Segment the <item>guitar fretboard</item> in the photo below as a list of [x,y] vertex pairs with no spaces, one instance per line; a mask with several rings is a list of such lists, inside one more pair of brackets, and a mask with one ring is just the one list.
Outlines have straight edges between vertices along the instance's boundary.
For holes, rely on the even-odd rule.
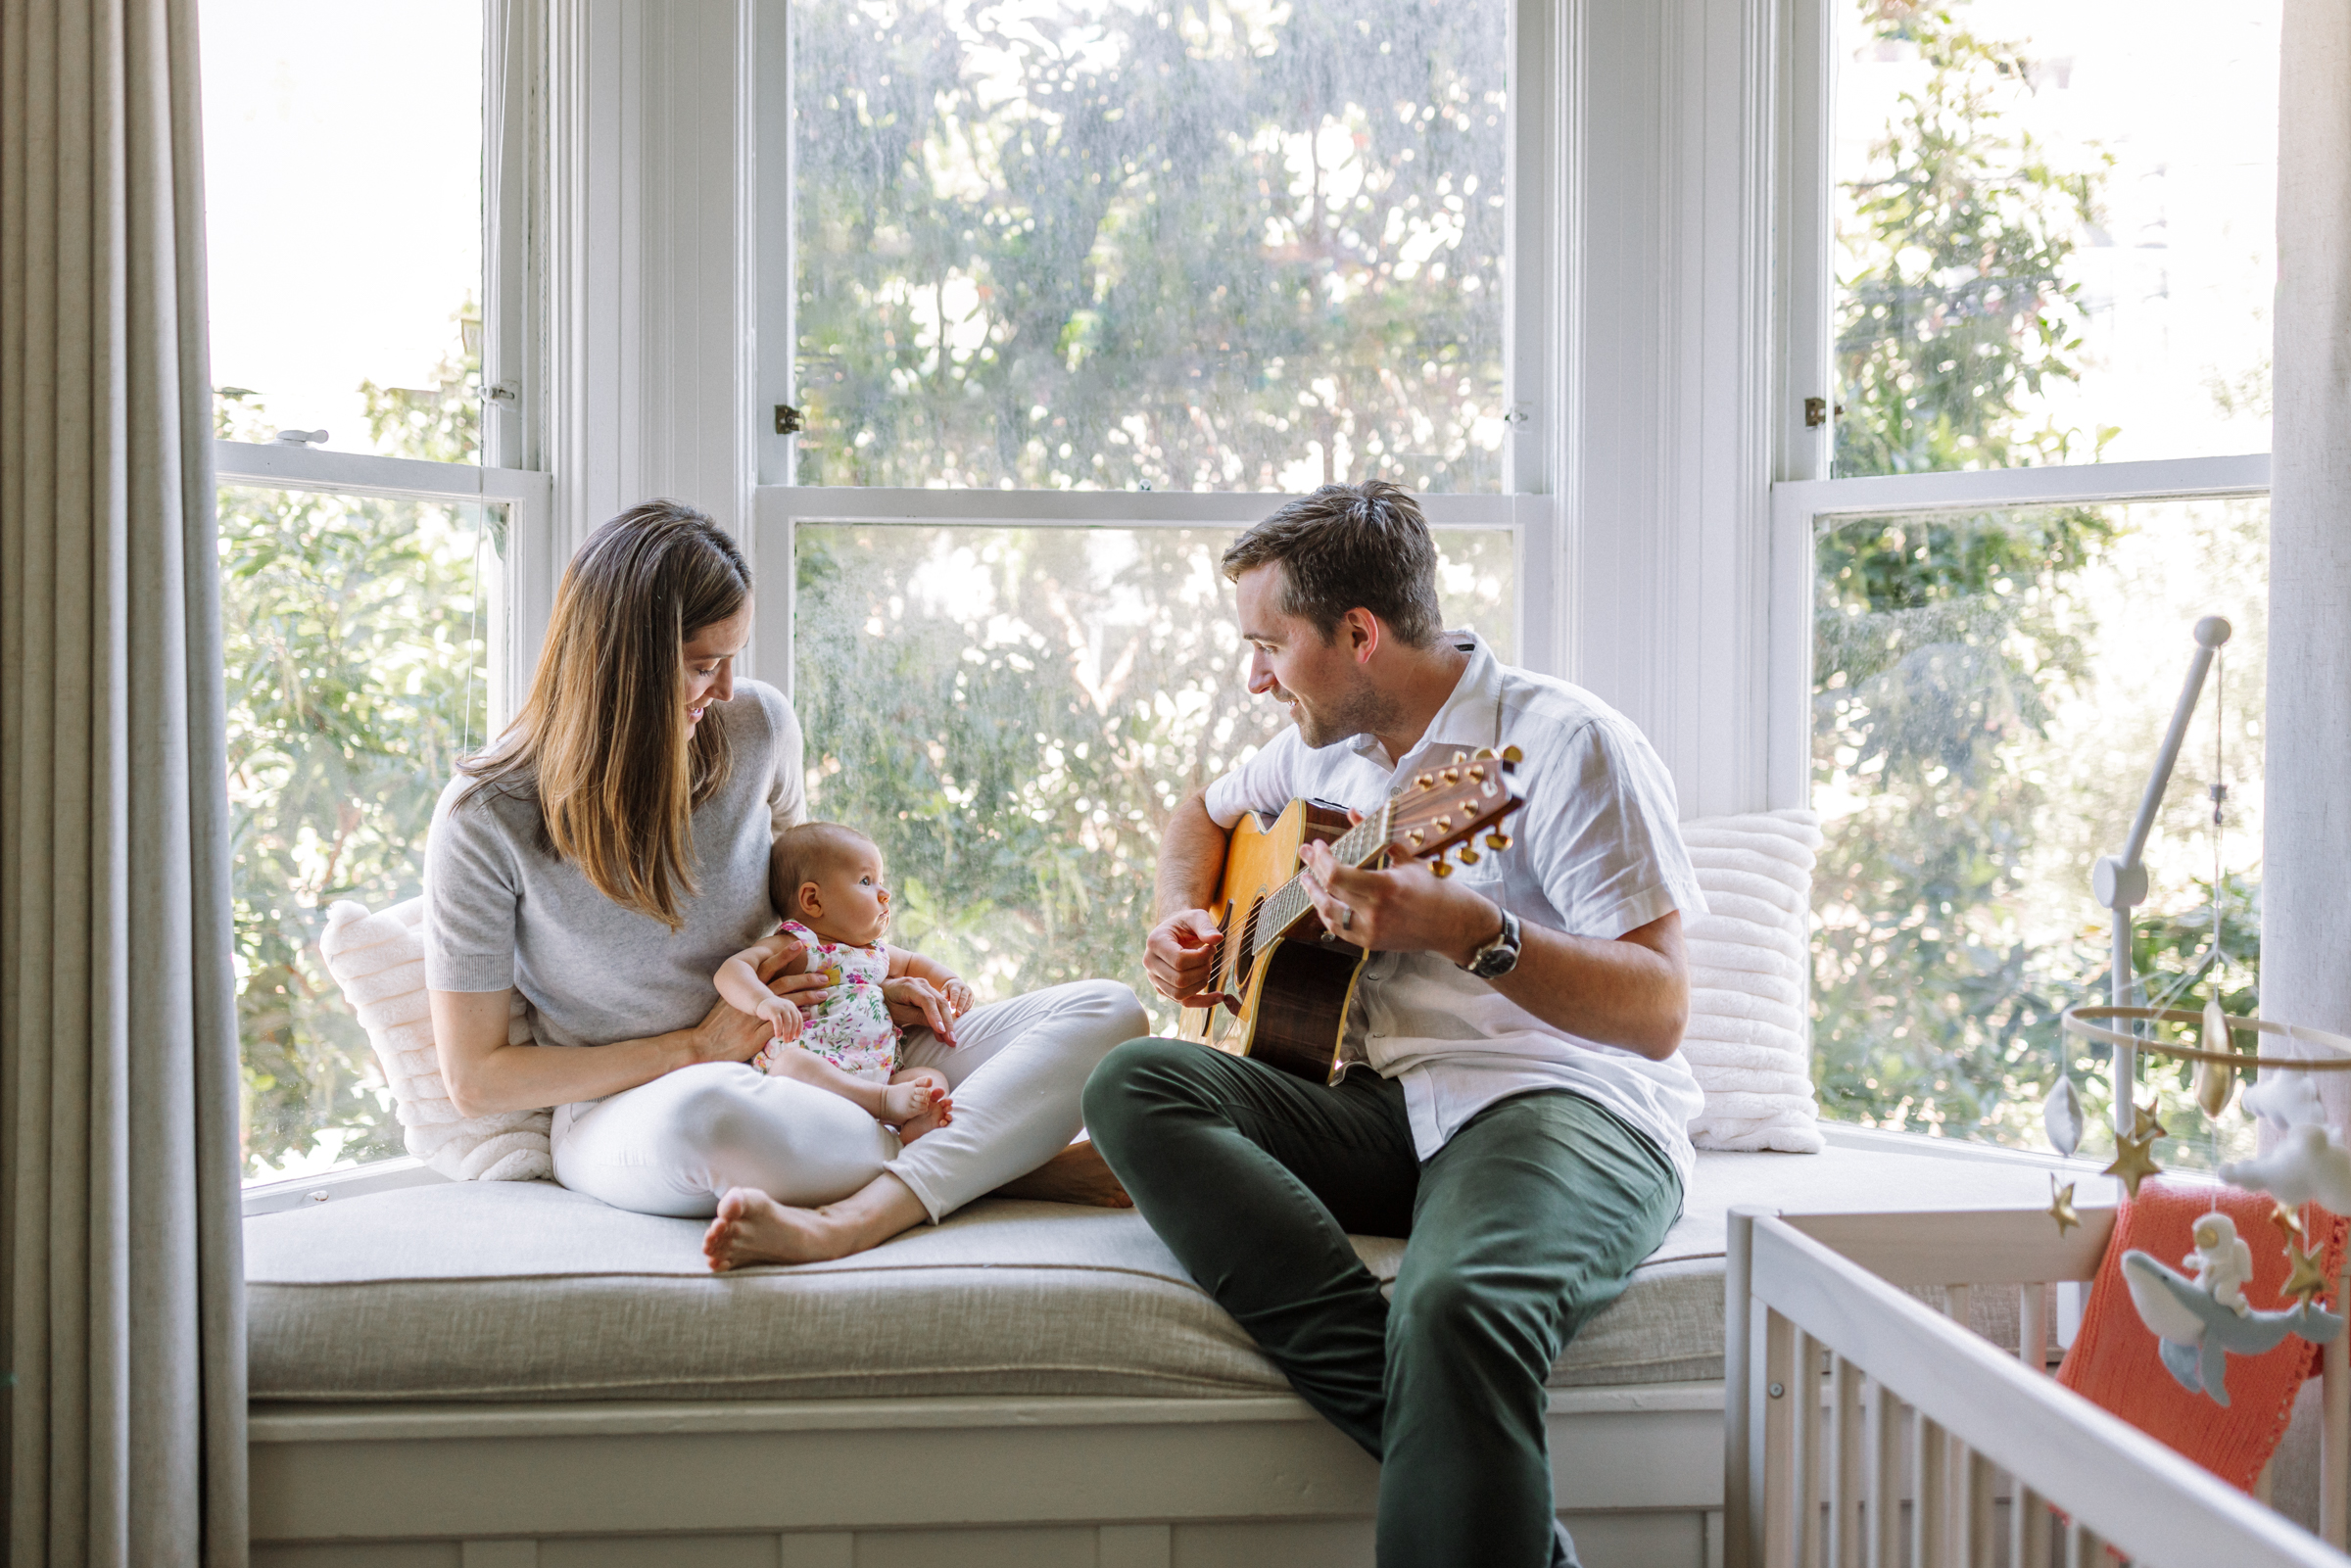
[[[1291,927],[1313,910],[1302,872],[1267,898],[1257,914],[1256,947],[1260,949],[1285,935]],[[1349,831],[1329,846],[1334,859],[1350,868],[1361,868],[1378,857],[1388,845],[1394,808],[1392,802]]]

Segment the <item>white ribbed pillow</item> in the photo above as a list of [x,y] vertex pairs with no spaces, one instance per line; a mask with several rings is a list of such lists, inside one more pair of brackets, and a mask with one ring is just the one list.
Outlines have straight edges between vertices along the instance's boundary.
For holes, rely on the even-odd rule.
[[1691,1015],[1682,1049],[1705,1094],[1705,1110],[1688,1130],[1700,1149],[1817,1153],[1823,1146],[1809,1063],[1806,964],[1811,873],[1822,835],[1811,811],[1788,810],[1693,821],[1681,827],[1710,913],[1685,923],[1692,989]]
[[[371,915],[361,904],[346,900],[332,904],[319,945],[329,970],[363,1026],[393,1093],[408,1151],[453,1180],[533,1180],[552,1176],[549,1110],[511,1112],[465,1118],[456,1110],[440,1075],[425,985],[421,925],[424,905],[418,897]],[[513,994],[508,1024],[509,1044],[533,1043],[521,997]]]

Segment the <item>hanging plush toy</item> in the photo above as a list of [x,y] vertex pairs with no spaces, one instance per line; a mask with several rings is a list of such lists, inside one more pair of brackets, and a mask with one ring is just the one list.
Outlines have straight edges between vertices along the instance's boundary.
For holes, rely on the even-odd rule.
[[[2197,1259],[2205,1255],[2205,1227],[2214,1218],[2228,1228],[2231,1266],[2219,1274],[2188,1278],[2135,1248],[2123,1256],[2120,1268],[2139,1316],[2158,1339],[2161,1361],[2184,1389],[2205,1394],[2221,1406],[2231,1403],[2226,1383],[2228,1354],[2258,1355],[2275,1348],[2291,1332],[2322,1346],[2330,1342],[2345,1329],[2344,1316],[2321,1310],[2308,1296],[2289,1310],[2252,1311],[2242,1301],[2241,1285],[2250,1272],[2250,1253],[2225,1216],[2209,1215],[2197,1226]],[[2224,1280],[2233,1302],[2201,1281],[2216,1277]],[[2243,1253],[2244,1274],[2236,1274],[2233,1257]]]
[[2215,1211],[2199,1220],[2193,1232],[2194,1251],[2182,1260],[2191,1271],[2192,1282],[2222,1305],[2230,1307],[2241,1317],[2251,1309],[2243,1295],[2243,1286],[2253,1278],[2253,1264],[2249,1245],[2237,1236],[2233,1220]]

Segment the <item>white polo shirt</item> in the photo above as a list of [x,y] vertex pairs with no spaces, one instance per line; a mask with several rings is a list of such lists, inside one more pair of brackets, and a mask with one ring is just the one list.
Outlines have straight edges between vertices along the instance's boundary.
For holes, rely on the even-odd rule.
[[[1371,813],[1420,772],[1444,763],[1455,751],[1517,745],[1525,803],[1507,828],[1514,844],[1452,875],[1525,922],[1583,937],[1612,939],[1678,910],[1688,919],[1707,910],[1678,830],[1674,785],[1638,728],[1590,693],[1564,682],[1500,663],[1472,632],[1442,634],[1471,657],[1456,689],[1415,747],[1391,766],[1375,738],[1365,735],[1319,749],[1307,747],[1295,727],[1207,788],[1204,804],[1218,826],[1229,830],[1245,812],[1275,813],[1304,796]],[[1478,1111],[1503,1098],[1536,1089],[1562,1088],[1594,1101],[1650,1138],[1689,1180],[1695,1159],[1686,1124],[1703,1112],[1703,1093],[1679,1052],[1661,1063],[1558,1030],[1437,953],[1374,953],[1365,969],[1348,1024],[1347,1055],[1403,1083],[1417,1154],[1426,1161]]]

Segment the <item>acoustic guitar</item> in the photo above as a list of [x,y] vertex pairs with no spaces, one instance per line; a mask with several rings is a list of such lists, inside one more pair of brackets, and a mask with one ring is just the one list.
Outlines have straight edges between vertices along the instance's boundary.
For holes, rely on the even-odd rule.
[[1223,997],[1222,1004],[1183,1011],[1181,1035],[1235,1055],[1250,1056],[1316,1082],[1333,1081],[1339,1069],[1348,1011],[1367,952],[1321,927],[1313,909],[1301,869],[1303,848],[1310,841],[1326,841],[1335,860],[1356,869],[1427,859],[1438,877],[1451,875],[1447,854],[1459,845],[1462,864],[1475,864],[1480,852],[1469,840],[1482,831],[1488,853],[1511,847],[1500,824],[1524,801],[1512,776],[1520,754],[1511,748],[1456,754],[1449,764],[1424,773],[1362,823],[1350,827],[1345,813],[1311,801],[1293,800],[1268,827],[1245,815],[1229,834],[1217,911],[1223,938],[1206,993]]

